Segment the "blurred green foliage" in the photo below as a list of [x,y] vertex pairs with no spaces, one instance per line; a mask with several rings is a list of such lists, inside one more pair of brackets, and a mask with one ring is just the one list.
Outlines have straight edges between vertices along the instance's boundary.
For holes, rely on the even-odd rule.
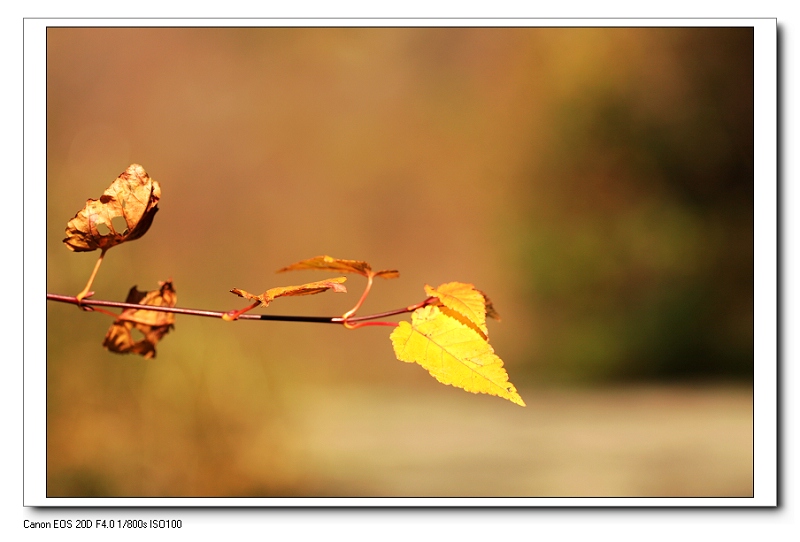
[[657,103],[665,90],[633,76],[630,80],[594,80],[593,85],[555,102],[544,161],[529,172],[536,189],[529,192],[527,231],[521,238],[522,263],[530,275],[528,295],[537,311],[545,315],[539,353],[543,363],[534,365],[540,379],[549,377],[592,381],[695,378],[752,379],[753,354],[753,34],[747,29],[707,29],[677,33],[667,43],[678,73],[682,73],[680,99],[670,107],[653,107],[648,97]]

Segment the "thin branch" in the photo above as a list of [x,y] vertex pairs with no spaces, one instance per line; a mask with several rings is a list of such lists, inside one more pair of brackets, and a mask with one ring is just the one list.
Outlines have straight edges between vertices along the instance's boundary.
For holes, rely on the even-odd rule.
[[90,290],[97,273],[106,253],[107,249],[102,249],[97,261],[96,262],[92,272],[83,290],[75,296],[78,301],[79,306],[80,304],[81,300],[88,296],[92,295],[91,294]]
[[[132,303],[87,299],[79,300],[75,297],[47,293],[47,300],[77,305],[120,308],[124,309],[147,310],[197,316],[223,318],[228,312],[146,305]],[[324,323],[341,324],[345,321],[342,316],[332,317],[300,316],[243,314],[237,320],[290,321],[297,322]],[[347,322],[355,322],[373,320],[413,311],[432,302],[436,298],[428,298],[421,303],[398,309],[364,316],[348,318]]]
[[344,326],[348,329],[357,329],[362,327],[373,326],[385,326],[398,327],[399,324],[397,322],[377,321],[368,321],[364,322],[352,323],[352,319],[348,319],[343,322]]

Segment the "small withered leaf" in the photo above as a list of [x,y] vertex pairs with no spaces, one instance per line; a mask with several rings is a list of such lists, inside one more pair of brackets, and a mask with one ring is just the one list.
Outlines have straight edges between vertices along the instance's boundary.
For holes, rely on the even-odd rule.
[[298,270],[322,270],[335,271],[349,273],[355,273],[366,276],[371,272],[371,266],[366,262],[354,260],[347,260],[334,258],[324,255],[300,261],[280,269],[276,272],[282,272]]
[[[141,355],[147,360],[156,357],[155,345],[174,327],[175,316],[173,313],[159,312],[142,309],[125,309],[108,330],[103,344],[109,351],[122,354],[129,353]],[[138,291],[135,286],[130,290],[125,302],[143,305],[174,307],[177,302],[177,296],[171,280],[159,282],[160,286],[158,290],[143,292]],[[134,339],[132,331],[136,329],[144,336],[139,340]]]
[[[85,207],[68,222],[63,241],[70,250],[78,252],[91,251],[98,249],[105,250],[122,243],[140,238],[147,232],[158,209],[157,205],[160,199],[161,191],[159,183],[150,178],[142,166],[137,164],[132,164],[108,187],[100,198],[87,200]],[[124,218],[125,230],[119,233],[114,226],[113,218]],[[97,228],[104,225],[103,233]]]
[[255,295],[243,290],[236,288],[229,290],[236,295],[254,301],[260,301],[262,306],[266,307],[275,299],[279,297],[300,296],[317,294],[329,290],[340,293],[346,293],[346,288],[342,283],[346,282],[346,277],[340,277],[299,285],[278,287],[272,288],[259,295]]
[[374,273],[374,277],[380,277],[386,279],[399,278],[399,271],[395,270],[382,270]]
[[[334,271],[342,273],[356,273],[366,277],[372,274],[371,266],[367,262],[354,260],[338,259],[325,255],[300,261],[278,270],[277,272],[282,272],[298,270],[321,270]],[[381,272],[386,274],[386,271]]]

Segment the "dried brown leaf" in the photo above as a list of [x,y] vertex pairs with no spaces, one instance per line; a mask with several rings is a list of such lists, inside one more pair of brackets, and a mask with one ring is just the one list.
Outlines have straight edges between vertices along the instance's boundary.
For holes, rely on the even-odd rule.
[[298,270],[325,270],[346,273],[356,273],[366,277],[371,271],[371,267],[367,262],[354,260],[337,259],[324,255],[300,261],[278,270],[277,272],[282,272]]
[[278,270],[277,272],[282,272],[300,270],[322,270],[333,271],[343,273],[355,273],[367,277],[372,276],[374,277],[379,276],[386,279],[399,277],[399,272],[396,270],[384,270],[373,272],[371,267],[368,263],[363,261],[339,259],[324,255],[300,261]]
[[[158,209],[157,205],[161,195],[160,184],[149,177],[143,167],[137,164],[132,164],[112,183],[99,199],[88,199],[84,208],[75,215],[68,223],[63,241],[70,250],[78,252],[91,251],[98,249],[106,250],[116,245],[139,238],[147,232]],[[122,217],[125,223],[125,230],[121,232],[116,231],[112,219]],[[97,229],[101,224],[109,231],[102,233]]]
[[395,270],[382,270],[374,273],[374,277],[380,277],[386,279],[399,278],[399,271]]
[[[109,329],[106,335],[103,346],[114,353],[129,353],[141,355],[147,359],[154,358],[156,354],[155,346],[174,326],[175,317],[174,313],[159,312],[142,309],[125,309]],[[171,280],[159,282],[160,286],[158,290],[143,292],[138,291],[135,286],[130,290],[126,302],[144,305],[174,307],[177,302],[177,296]],[[135,340],[132,333],[134,329],[142,333],[143,339]]]

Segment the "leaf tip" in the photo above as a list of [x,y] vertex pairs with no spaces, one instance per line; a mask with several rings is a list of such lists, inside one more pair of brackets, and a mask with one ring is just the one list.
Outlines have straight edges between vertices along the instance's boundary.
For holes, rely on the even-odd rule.
[[376,277],[380,277],[386,279],[393,279],[399,277],[399,270],[382,270],[374,273],[373,276]]

